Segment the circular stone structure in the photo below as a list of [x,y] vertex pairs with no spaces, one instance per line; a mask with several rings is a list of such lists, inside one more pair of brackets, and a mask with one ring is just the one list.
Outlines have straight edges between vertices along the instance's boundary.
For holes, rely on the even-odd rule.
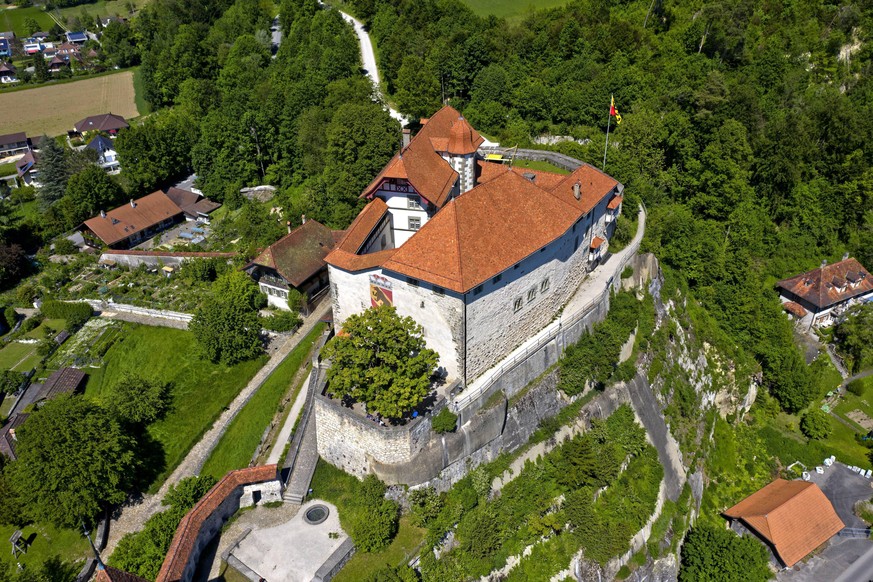
[[324,505],[318,504],[312,506],[306,510],[303,517],[306,522],[311,525],[317,525],[323,523],[327,518],[329,514],[329,508]]

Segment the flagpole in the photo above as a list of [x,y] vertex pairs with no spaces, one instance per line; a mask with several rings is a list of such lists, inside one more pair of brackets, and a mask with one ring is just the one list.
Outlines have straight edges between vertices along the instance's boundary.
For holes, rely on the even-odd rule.
[[604,151],[604,155],[602,167],[602,171],[605,171],[605,165],[607,157],[608,145],[610,127],[612,114],[611,111],[611,106],[608,115],[608,123],[606,135],[606,142]]

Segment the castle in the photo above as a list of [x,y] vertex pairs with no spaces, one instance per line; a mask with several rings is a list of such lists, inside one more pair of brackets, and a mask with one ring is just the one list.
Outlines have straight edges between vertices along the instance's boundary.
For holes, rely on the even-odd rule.
[[596,267],[608,247],[622,204],[623,184],[585,163],[568,175],[518,168],[492,161],[479,150],[485,139],[453,108],[446,106],[432,116],[361,194],[369,201],[327,257],[334,320],[339,328],[350,315],[381,304],[392,304],[400,315],[410,316],[423,327],[427,345],[439,353],[442,373],[466,386],[549,323],[559,313],[587,273]]

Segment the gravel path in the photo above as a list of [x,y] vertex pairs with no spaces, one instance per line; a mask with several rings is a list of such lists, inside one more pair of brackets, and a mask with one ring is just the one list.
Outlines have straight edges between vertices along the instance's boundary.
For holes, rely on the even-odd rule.
[[330,308],[330,302],[325,302],[322,307],[305,319],[302,326],[271,356],[269,360],[223,412],[219,418],[205,434],[163,484],[157,494],[145,494],[140,498],[132,500],[121,508],[120,515],[117,511],[111,522],[107,545],[103,557],[110,556],[118,542],[125,534],[139,531],[149,517],[164,509],[160,504],[170,487],[186,477],[198,475],[204,463],[217,444],[231,421],[272,372],[296,346],[314,327]]
[[306,400],[311,373],[310,373],[303,382],[290,411],[267,459],[267,464],[278,464],[281,460],[285,445],[289,442],[290,436],[294,425],[298,418]]

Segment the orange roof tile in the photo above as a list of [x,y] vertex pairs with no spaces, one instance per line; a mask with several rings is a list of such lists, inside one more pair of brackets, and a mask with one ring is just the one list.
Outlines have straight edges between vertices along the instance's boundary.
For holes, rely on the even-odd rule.
[[150,227],[154,226],[167,219],[182,215],[182,210],[162,191],[158,191],[134,201],[135,206],[129,203],[107,212],[105,217],[98,216],[85,221],[85,226],[89,229],[107,245],[114,244]]
[[[555,195],[575,206],[584,214],[591,210],[620,183],[614,178],[587,164],[583,164],[568,175],[556,186],[550,190]],[[574,185],[578,182],[580,186],[580,200],[575,200]]]
[[361,255],[357,254],[375,229],[388,212],[388,208],[384,201],[375,197],[358,215],[334,248],[324,259],[328,264],[349,271],[358,271],[378,267],[394,253],[394,249],[390,249]]
[[[444,106],[431,117],[428,119],[422,119],[423,126],[416,135],[413,141],[429,141],[435,139],[443,138],[447,139],[451,137],[453,124],[460,119],[463,119],[459,111],[450,106]],[[465,123],[470,132],[470,139],[474,147],[478,148],[484,141],[484,138],[466,122]]]
[[282,277],[294,287],[298,287],[311,277],[320,271],[325,265],[325,258],[335,245],[334,232],[314,219],[310,219],[269,247],[254,259],[253,263],[275,269]]
[[478,160],[477,163],[477,184],[481,184],[491,180],[505,172],[510,171],[514,172],[528,179],[532,178],[534,184],[546,190],[551,190],[558,186],[568,175],[515,166],[511,166],[501,163]]
[[606,207],[610,210],[614,210],[618,208],[621,204],[623,200],[623,197],[617,195],[612,198]]
[[597,249],[601,247],[605,241],[605,239],[601,237],[597,236],[595,236],[592,241],[590,245],[591,250]]
[[459,116],[452,124],[450,130],[450,134],[446,149],[448,153],[456,155],[468,155],[476,152],[481,141],[477,143],[475,136],[481,138],[470,125],[463,116]]
[[204,523],[236,488],[245,485],[274,480],[278,478],[277,465],[274,464],[231,471],[212,487],[182,519],[175,533],[166,557],[155,582],[176,582],[181,579],[195,546],[200,530]]
[[846,526],[835,512],[831,503],[817,485],[808,482],[777,479],[723,513],[728,517],[742,520],[773,546],[779,558],[789,568]]
[[804,300],[821,310],[841,302],[873,291],[873,278],[867,270],[854,258],[849,258],[842,261],[815,269],[777,283],[777,287],[782,289]]
[[492,180],[480,185],[450,202],[430,220],[383,264],[384,268],[418,279],[424,280],[457,292],[463,293],[506,269],[558,238],[582,216],[572,205],[548,193],[514,172],[506,172]]
[[102,567],[98,566],[95,579],[95,582],[147,582],[145,579],[130,573],[107,566]]
[[788,301],[783,304],[783,308],[788,312],[800,318],[806,317],[808,311],[799,304],[793,301]]

